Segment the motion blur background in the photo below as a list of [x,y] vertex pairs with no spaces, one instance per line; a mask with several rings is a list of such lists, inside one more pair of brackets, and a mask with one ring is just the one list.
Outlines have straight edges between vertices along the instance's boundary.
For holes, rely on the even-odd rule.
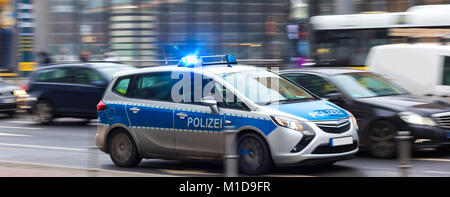
[[[207,55],[216,54],[233,54],[240,60],[244,60],[263,65],[287,66],[319,58],[322,53],[334,54],[329,48],[338,48],[348,54],[341,46],[334,46],[329,42],[317,42],[321,39],[328,40],[319,33],[312,32],[310,22],[311,16],[353,14],[364,13],[405,12],[412,6],[427,5],[450,4],[450,0],[296,0],[0,0],[0,76],[26,76],[39,65],[38,52],[46,52],[54,62],[77,61],[81,52],[91,53],[90,60],[105,60],[105,53],[123,62],[137,66],[153,66],[163,64],[189,54]],[[396,42],[385,34],[386,29],[379,31],[370,31],[366,37],[359,32],[355,34],[339,34],[349,45],[356,60],[339,61],[350,66],[361,66],[366,53],[372,46]],[[362,53],[362,57],[356,57],[358,53]]]

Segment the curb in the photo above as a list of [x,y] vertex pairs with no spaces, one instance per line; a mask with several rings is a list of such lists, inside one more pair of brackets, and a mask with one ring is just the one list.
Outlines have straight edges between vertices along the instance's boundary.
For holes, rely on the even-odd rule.
[[[172,175],[159,174],[149,173],[131,172],[114,170],[108,170],[96,168],[85,168],[75,167],[56,165],[44,164],[7,161],[0,160],[0,168],[12,168],[16,169],[20,172],[29,170],[42,173],[42,176],[38,175],[40,177],[62,177],[59,175],[45,175],[46,172],[50,174],[66,174],[69,175],[64,177],[125,177],[177,177]],[[25,178],[26,176],[24,176],[18,175]],[[0,177],[2,177],[1,173]]]

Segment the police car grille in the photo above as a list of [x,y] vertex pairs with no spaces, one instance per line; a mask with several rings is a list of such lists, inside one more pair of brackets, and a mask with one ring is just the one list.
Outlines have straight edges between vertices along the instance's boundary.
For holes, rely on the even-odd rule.
[[346,121],[340,122],[338,123],[334,121],[326,122],[316,123],[317,126],[325,132],[330,133],[342,133],[348,131],[350,128],[350,121],[348,120],[344,120]]
[[440,127],[446,129],[450,129],[450,112],[446,112],[448,113],[444,113],[436,114],[432,115],[432,116],[434,120],[438,125]]
[[333,154],[349,152],[354,150],[358,148],[358,142],[354,140],[353,144],[346,145],[340,146],[332,147],[328,144],[323,144],[317,147],[312,153],[313,154]]

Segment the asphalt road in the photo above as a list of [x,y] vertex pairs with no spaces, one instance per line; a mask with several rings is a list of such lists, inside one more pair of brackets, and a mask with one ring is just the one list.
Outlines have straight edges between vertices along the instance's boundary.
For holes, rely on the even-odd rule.
[[[154,159],[145,160],[136,168],[118,168],[113,164],[108,155],[95,148],[96,122],[87,123],[78,119],[60,119],[50,126],[37,125],[29,115],[20,114],[13,118],[0,117],[0,169],[3,162],[8,162],[38,165],[50,169],[60,167],[70,167],[80,169],[100,169],[112,172],[125,172],[130,176],[218,176],[223,176],[223,165],[215,163],[174,161]],[[289,167],[277,168],[265,176],[299,177],[308,176],[331,177],[394,177],[400,175],[397,160],[385,160],[372,158],[362,151],[355,159],[339,162],[332,166],[326,167]],[[450,152],[439,152],[431,150],[414,153],[412,159],[412,167],[409,171],[410,176],[425,177],[450,177]],[[14,167],[9,164],[9,168]]]

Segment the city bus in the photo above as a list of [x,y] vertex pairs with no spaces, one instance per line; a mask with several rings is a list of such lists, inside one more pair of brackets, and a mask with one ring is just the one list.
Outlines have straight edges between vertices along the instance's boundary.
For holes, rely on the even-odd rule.
[[312,53],[317,65],[359,67],[364,66],[367,55],[370,49],[375,46],[387,44],[406,42],[410,37],[420,37],[422,42],[436,41],[439,36],[446,35],[450,35],[450,5],[430,5],[428,6],[416,6],[412,7],[405,12],[385,13],[369,13],[345,15],[324,15],[311,17],[311,20],[313,37],[310,44]]

